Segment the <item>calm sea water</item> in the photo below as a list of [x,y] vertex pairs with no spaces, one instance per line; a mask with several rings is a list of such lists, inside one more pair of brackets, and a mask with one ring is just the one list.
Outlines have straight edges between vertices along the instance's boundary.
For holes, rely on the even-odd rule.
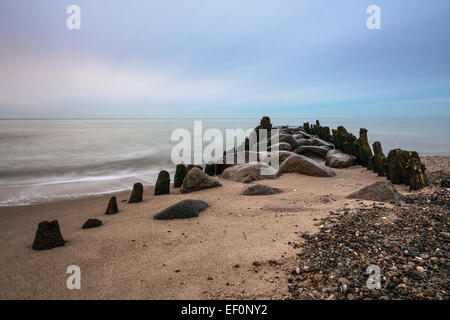
[[[60,120],[0,120],[0,206],[21,205],[54,200],[73,198],[93,194],[110,193],[130,189],[134,182],[140,181],[145,185],[153,185],[160,170],[167,170],[173,175],[175,167],[170,158],[172,147],[177,143],[170,140],[172,130],[183,127],[193,132],[193,119],[134,119],[118,120],[106,119]],[[361,126],[369,130],[369,142],[381,141],[385,153],[396,147],[417,151],[422,155],[450,155],[450,119],[417,119],[409,120],[389,119],[325,119],[320,123],[335,128],[339,125],[343,125],[357,136]],[[260,120],[256,119],[203,119],[203,128],[217,128],[223,131],[227,128],[253,129]],[[314,122],[316,119],[272,119],[273,124],[301,125],[304,121]]]

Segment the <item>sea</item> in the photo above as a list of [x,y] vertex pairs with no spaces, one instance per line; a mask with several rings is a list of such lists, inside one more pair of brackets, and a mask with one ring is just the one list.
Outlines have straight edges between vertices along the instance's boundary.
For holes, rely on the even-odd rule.
[[[0,206],[15,206],[82,197],[90,195],[114,193],[130,189],[135,182],[141,182],[146,186],[154,185],[158,174],[162,170],[167,170],[173,179],[175,165],[170,158],[172,150],[179,140],[172,141],[171,136],[175,129],[185,129],[194,134],[194,121],[201,121],[203,132],[208,129],[217,129],[224,133],[226,129],[250,129],[259,124],[259,118],[204,119],[198,118],[168,119],[0,119]],[[420,155],[450,155],[450,119],[346,119],[326,119],[320,119],[321,124],[334,128],[341,125],[357,136],[360,128],[368,129],[369,142],[380,141],[385,154],[395,148],[418,151]],[[306,122],[314,123],[316,119],[278,118],[271,118],[273,125],[299,126]]]

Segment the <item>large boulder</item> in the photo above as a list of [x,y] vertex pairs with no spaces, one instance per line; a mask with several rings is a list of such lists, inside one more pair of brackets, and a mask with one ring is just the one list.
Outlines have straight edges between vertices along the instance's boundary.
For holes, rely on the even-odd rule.
[[142,183],[135,183],[129,199],[128,202],[129,203],[137,203],[142,201],[143,199],[143,187]]
[[281,190],[280,189],[271,187],[266,185],[258,184],[254,184],[245,188],[242,194],[245,195],[250,196],[267,195],[271,195],[276,194],[281,192]]
[[290,144],[285,142],[281,142],[281,143],[276,144],[269,147],[269,151],[274,150],[286,151],[290,151],[291,150],[291,146]]
[[324,177],[330,177],[335,176],[335,172],[330,168],[324,165],[319,162],[304,156],[295,154],[289,157],[281,164],[277,174],[279,176],[285,173],[297,173],[311,176]]
[[174,183],[173,187],[176,188],[182,187],[181,186],[185,177],[187,173],[187,167],[183,164],[178,164],[176,167],[176,169],[174,177]]
[[159,173],[154,190],[154,195],[158,195],[169,194],[170,192],[170,176],[168,172],[164,170],[163,170]]
[[107,215],[109,215],[114,214],[118,212],[118,208],[117,201],[115,196],[114,196],[112,197],[111,197],[106,210],[105,213]]
[[334,149],[335,147],[333,143],[329,142],[319,138],[312,138],[312,141],[313,145],[326,147],[330,149]]
[[303,154],[316,156],[324,158],[327,153],[330,149],[330,148],[323,146],[302,146],[293,151],[297,154]]
[[298,132],[298,133],[292,135],[294,139],[298,140],[299,139],[304,139],[307,137],[305,136],[306,134],[309,138],[309,134],[308,136],[307,134],[302,132]]
[[375,201],[392,203],[399,204],[401,203],[402,196],[389,181],[381,181],[372,184],[363,188],[357,192],[353,193],[346,198],[351,199],[357,199]]
[[296,142],[298,147],[305,146],[312,146],[314,144],[314,140],[313,139],[299,138],[300,139],[296,139]]
[[355,164],[356,162],[356,157],[351,155],[346,154],[339,150],[334,149],[329,151],[328,151],[325,157],[326,163],[325,161],[325,165],[326,165],[333,168],[346,168],[351,166]]
[[38,228],[36,232],[34,241],[31,249],[38,250],[46,250],[54,248],[60,246],[64,246],[65,242],[63,238],[59,226],[57,219],[52,221],[43,221],[38,224]]
[[279,164],[280,164],[291,155],[295,155],[296,154],[290,151],[281,151],[277,152],[272,152],[264,157],[263,157],[261,161],[270,165],[274,157],[278,156],[279,161],[278,159]]
[[[238,165],[225,169],[223,173],[221,174],[221,178],[233,181],[245,183],[249,183],[255,181],[266,179],[272,179],[276,178],[276,171],[267,164],[260,162],[258,163],[253,163]],[[264,168],[270,171],[270,174],[266,175],[262,175],[261,170]]]
[[102,221],[98,219],[89,219],[83,224],[82,229],[85,229],[98,227],[102,225]]
[[210,206],[206,202],[199,200],[194,200],[186,199],[188,200],[183,200],[165,209],[154,216],[154,219],[159,220],[185,219],[189,218],[198,217],[198,214]]
[[188,193],[205,189],[222,186],[218,181],[204,173],[203,171],[196,167],[195,167],[189,170],[184,179],[180,191],[182,193]]

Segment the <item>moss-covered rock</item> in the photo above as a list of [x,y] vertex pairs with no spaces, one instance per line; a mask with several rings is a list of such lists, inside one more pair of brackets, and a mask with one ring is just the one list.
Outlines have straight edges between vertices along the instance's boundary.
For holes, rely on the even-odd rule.
[[386,171],[384,167],[384,162],[386,158],[382,150],[381,143],[377,141],[373,143],[373,150],[374,154],[372,162],[374,167],[374,171],[378,173],[378,176],[386,176]]
[[369,169],[372,169],[372,162],[371,160],[373,156],[372,151],[368,142],[367,133],[367,129],[363,128],[360,129],[360,130],[358,142],[359,146],[359,159],[361,164]]
[[353,134],[348,132],[343,126],[339,126],[336,130],[334,129],[332,130],[333,134],[333,141],[335,145],[336,149],[338,149],[348,154],[355,156],[359,163],[359,158],[360,154],[359,149],[359,145],[357,139]]
[[399,184],[403,183],[408,186],[413,190],[417,190],[429,185],[425,173],[426,169],[417,152],[413,151],[407,151],[399,149],[395,149],[390,151],[384,162],[384,167],[386,171],[388,179],[395,184]]

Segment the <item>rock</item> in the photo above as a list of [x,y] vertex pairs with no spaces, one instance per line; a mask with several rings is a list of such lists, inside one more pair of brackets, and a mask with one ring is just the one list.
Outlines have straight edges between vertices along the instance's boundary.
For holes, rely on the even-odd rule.
[[215,172],[215,164],[213,163],[209,163],[207,164],[206,164],[204,172],[208,175],[210,176],[214,176]]
[[401,203],[402,196],[389,181],[381,181],[372,184],[363,188],[357,192],[353,193],[346,198],[351,199],[356,199],[367,200],[392,203],[399,204]]
[[338,288],[341,293],[345,293],[347,292],[349,288],[350,282],[348,279],[344,278],[339,278],[338,283]]
[[193,168],[189,170],[184,179],[180,191],[182,193],[188,193],[205,189],[222,186],[219,182],[213,178],[207,175],[201,170],[198,168]]
[[318,146],[302,146],[294,150],[294,152],[297,154],[309,154],[321,157],[325,157],[325,156],[330,149],[328,147]]
[[[305,133],[301,132],[297,133],[292,135],[292,136],[295,140],[302,139],[307,139],[307,136],[306,138]],[[308,134],[308,138],[309,140],[309,136]]]
[[[266,179],[272,179],[276,178],[276,171],[267,164],[262,162],[257,163],[253,163],[237,165],[228,168],[224,170],[224,171],[220,176],[221,178],[233,181],[245,183],[249,183],[255,181]],[[266,167],[266,171],[267,170],[271,172],[267,175],[262,175],[261,170]]]
[[335,172],[330,168],[314,160],[301,155],[292,155],[282,162],[278,171],[277,175],[279,176],[285,173],[297,173],[311,176],[324,177],[330,177],[335,176]]
[[187,173],[187,167],[183,164],[178,164],[176,167],[176,169],[174,177],[174,183],[173,187],[176,188],[182,187],[181,186],[185,177]]
[[291,135],[281,135],[280,133],[279,142],[282,143],[287,143],[289,144],[291,148],[288,150],[295,150],[293,149],[297,148],[297,143],[295,138]]
[[272,161],[271,161],[274,157],[278,156],[278,160],[279,164],[280,164],[291,155],[296,155],[295,153],[288,151],[281,151],[277,152],[273,152],[269,154],[260,161],[270,165]]
[[65,242],[63,238],[59,226],[57,219],[52,221],[43,221],[38,224],[38,228],[36,232],[34,241],[31,249],[38,250],[46,250],[54,248],[60,246],[64,246]]
[[106,210],[105,213],[107,215],[109,215],[114,214],[118,212],[118,207],[117,203],[116,198],[114,195],[113,197],[111,197]]
[[356,157],[351,155],[346,154],[336,149],[335,149],[328,151],[325,157],[326,162],[325,164],[330,167],[335,168],[347,168],[355,164],[356,162]]
[[163,170],[159,173],[155,186],[154,191],[154,195],[157,195],[170,194],[170,176],[168,172],[164,170]]
[[89,219],[83,224],[82,229],[93,228],[98,227],[102,225],[102,221],[98,219]]
[[218,176],[222,174],[225,169],[233,166],[234,165],[243,164],[262,160],[258,152],[250,151],[246,151],[244,152],[238,152],[228,153],[224,154],[223,158],[215,162],[215,175]]
[[377,141],[373,143],[373,148],[374,156],[373,161],[374,169],[378,174],[378,176],[386,176],[386,171],[384,167],[385,158],[386,158],[382,150],[381,143]]
[[384,162],[384,166],[388,179],[394,184],[399,184],[403,183],[411,188],[411,190],[417,190],[429,185],[425,173],[426,169],[417,152],[413,151],[407,151],[399,149],[395,149],[390,151]]
[[281,143],[276,144],[268,148],[269,151],[274,150],[286,151],[290,151],[291,150],[291,146],[290,144],[285,142],[281,142]]
[[140,183],[135,183],[129,199],[128,202],[129,203],[137,203],[142,201],[143,197],[143,185]]
[[198,214],[210,206],[206,202],[199,200],[194,200],[186,199],[174,204],[155,215],[153,219],[160,220],[185,219],[189,218],[198,217]]
[[318,138],[313,138],[312,141],[313,145],[317,146],[321,146],[326,147],[330,149],[334,149],[335,147],[333,143],[325,141],[325,140]]
[[296,139],[296,142],[298,147],[305,146],[312,146],[314,142],[313,143],[313,139],[306,139],[302,138],[304,139]]
[[255,184],[249,186],[245,188],[242,194],[245,195],[249,196],[266,195],[271,195],[282,192],[280,191],[282,190],[275,188],[265,185],[259,184]]
[[444,179],[442,180],[441,181],[441,187],[444,188],[450,188],[450,180],[448,179]]

